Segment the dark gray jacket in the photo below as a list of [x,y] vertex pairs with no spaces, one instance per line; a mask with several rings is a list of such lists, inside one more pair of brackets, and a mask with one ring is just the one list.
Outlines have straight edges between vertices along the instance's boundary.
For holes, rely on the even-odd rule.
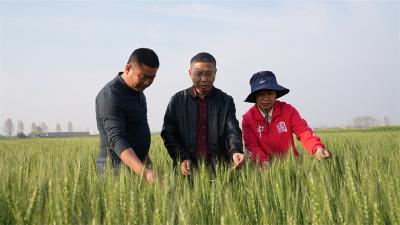
[[143,92],[138,92],[127,86],[120,76],[123,73],[119,73],[115,78],[102,88],[96,98],[96,113],[97,125],[100,136],[100,150],[97,162],[101,168],[105,163],[107,158],[110,158],[113,166],[118,167],[121,161],[120,156],[123,151],[128,148],[132,148],[135,153],[142,162],[147,156],[149,150],[151,137],[147,119],[147,110],[146,99]]
[[[174,163],[188,159],[196,162],[197,131],[198,117],[197,98],[193,95],[192,88],[188,88],[175,94],[171,99],[167,108],[161,133],[166,148]],[[232,158],[233,153],[238,152],[242,153],[242,134],[235,114],[236,112],[233,98],[222,91],[214,87],[211,92],[207,97],[208,136],[208,145],[213,159],[228,161]]]

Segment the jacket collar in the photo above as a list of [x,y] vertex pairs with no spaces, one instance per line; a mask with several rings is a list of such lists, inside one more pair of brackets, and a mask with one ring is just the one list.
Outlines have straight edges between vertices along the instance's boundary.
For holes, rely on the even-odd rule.
[[[251,109],[253,115],[255,120],[258,121],[263,121],[264,119],[263,115],[261,113],[256,104],[255,103]],[[275,101],[273,110],[272,119],[273,121],[274,119],[274,118],[282,114],[281,109],[281,103],[279,101]]]
[[140,92],[133,89],[129,87],[126,83],[122,78],[121,75],[122,77],[123,72],[119,72],[115,78],[116,81],[123,89],[132,94],[136,94],[140,93]]
[[[193,85],[192,87],[188,89],[189,95],[193,98],[197,98],[197,93]],[[205,98],[209,98],[213,96],[214,96],[215,92],[215,88],[214,85],[208,94]]]

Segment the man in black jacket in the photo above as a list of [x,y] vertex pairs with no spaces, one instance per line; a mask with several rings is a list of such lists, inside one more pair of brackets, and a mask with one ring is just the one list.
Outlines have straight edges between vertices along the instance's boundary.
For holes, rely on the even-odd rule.
[[213,86],[216,74],[216,60],[211,54],[202,52],[196,55],[191,59],[189,73],[193,83],[193,86],[177,93],[171,98],[165,114],[163,127],[161,133],[165,146],[174,162],[175,166],[179,165],[181,173],[185,176],[190,175],[191,164],[196,165],[199,160],[203,160],[208,165],[214,166],[217,160],[228,161],[232,160],[236,168],[239,169],[244,161],[244,157],[242,149],[242,134],[236,118],[233,98],[222,91]]
[[143,175],[147,182],[152,182],[156,180],[156,174],[145,166],[145,162],[148,158],[148,154],[151,136],[147,119],[147,111],[146,98],[142,91],[152,84],[157,72],[159,65],[159,58],[153,50],[145,48],[139,48],[133,52],[124,68],[124,72],[119,72],[115,78],[103,87],[96,97],[96,116],[100,137],[100,150],[97,161],[98,171],[101,176],[107,161],[110,160],[112,167],[116,169],[120,167],[121,161],[139,175]]

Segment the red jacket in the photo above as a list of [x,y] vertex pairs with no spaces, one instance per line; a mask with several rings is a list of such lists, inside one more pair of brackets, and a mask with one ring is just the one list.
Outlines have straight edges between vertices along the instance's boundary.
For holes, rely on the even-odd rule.
[[315,135],[305,120],[301,118],[297,110],[292,106],[284,102],[275,101],[272,115],[272,119],[269,124],[266,122],[256,104],[243,115],[242,126],[244,143],[247,150],[252,157],[253,160],[258,160],[261,165],[266,160],[271,161],[273,157],[280,157],[286,155],[290,148],[292,150],[294,155],[298,156],[298,151],[295,146],[292,133],[296,135],[297,139],[300,140],[306,150],[311,154],[315,154],[316,148],[320,146],[324,147],[319,137]]

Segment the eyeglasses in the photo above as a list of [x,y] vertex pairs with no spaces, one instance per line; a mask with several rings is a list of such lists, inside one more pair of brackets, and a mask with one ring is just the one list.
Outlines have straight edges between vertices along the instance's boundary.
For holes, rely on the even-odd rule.
[[140,74],[139,80],[143,82],[146,81],[153,81],[155,77],[156,76],[151,76],[144,74]]
[[193,74],[194,76],[199,77],[205,76],[206,77],[210,77],[214,75],[215,73],[215,71],[195,71]]

